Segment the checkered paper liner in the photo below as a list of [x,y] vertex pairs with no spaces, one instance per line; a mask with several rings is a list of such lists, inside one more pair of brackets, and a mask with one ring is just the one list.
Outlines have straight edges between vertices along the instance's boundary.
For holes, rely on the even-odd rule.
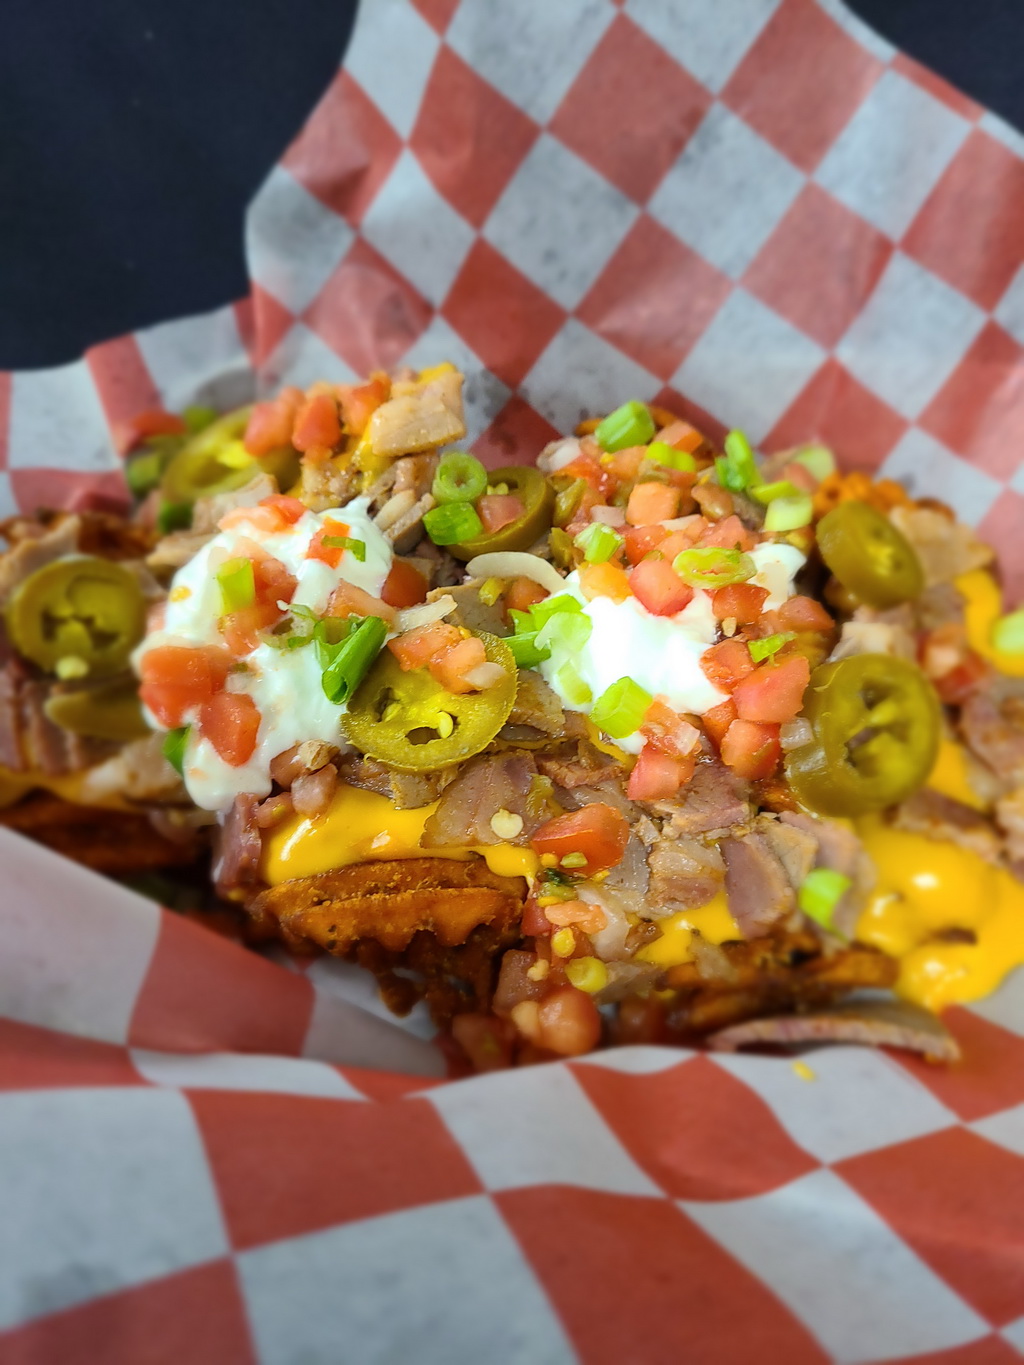
[[[259,957],[0,830],[0,1365],[384,1361],[608,1362],[917,1361],[995,1365],[1024,1353],[1024,979],[949,1019],[966,1057],[952,1069],[844,1046],[807,1055],[813,1080],[784,1058],[716,1056],[647,1048],[447,1084],[422,1019],[403,1027],[376,1004],[369,981],[330,961],[304,969]],[[851,465],[949,500],[1000,548],[1011,597],[1024,591],[1024,231],[1024,145],[1016,133],[881,40],[835,0],[382,0],[365,0],[343,67],[250,208],[245,226],[252,292],[242,304],[105,343],[60,369],[0,376],[0,507],[77,506],[124,497],[118,428],[139,409],[204,401],[228,406],[276,386],[451,358],[465,370],[473,448],[492,464],[526,458],[578,419],[639,395],[677,408],[714,434],[738,424],[766,451],[821,436]]]

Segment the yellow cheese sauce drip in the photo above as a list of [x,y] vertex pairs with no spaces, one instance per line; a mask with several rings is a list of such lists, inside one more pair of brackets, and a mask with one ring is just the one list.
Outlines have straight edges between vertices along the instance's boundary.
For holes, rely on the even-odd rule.
[[417,809],[396,810],[389,799],[342,783],[326,813],[314,819],[294,815],[264,839],[262,875],[272,885],[365,861],[423,857],[439,857],[464,860],[479,852],[496,875],[533,877],[540,863],[532,850],[506,844],[454,849],[421,848],[420,839],[427,819],[437,809],[437,802]]
[[[1024,963],[1024,887],[1005,870],[991,865],[972,852],[949,843],[887,828],[875,820],[864,820],[858,829],[879,876],[877,886],[858,922],[855,937],[901,959],[897,993],[933,1011],[980,998],[995,990],[1008,972]],[[976,940],[971,943],[943,941],[938,935],[956,929],[969,931]]]
[[134,809],[126,801],[114,795],[106,795],[98,798],[91,795],[85,787],[88,771],[52,777],[37,771],[16,772],[0,765],[0,809],[10,806],[32,791],[47,791],[67,802],[99,808],[122,810]]
[[690,961],[693,934],[696,930],[705,940],[716,945],[731,940],[738,940],[744,938],[729,910],[725,891],[720,891],[704,906],[675,913],[658,921],[663,936],[639,950],[636,956],[638,960],[666,968]]
[[944,737],[940,743],[935,765],[926,783],[927,787],[977,810],[984,811],[988,809],[987,804],[974,790],[969,779],[969,770],[964,749],[954,741]]
[[987,571],[979,569],[959,576],[954,580],[955,586],[965,600],[965,621],[967,636],[971,648],[1005,674],[1024,678],[1024,655],[1008,653],[997,649],[991,643],[993,627],[1003,612],[1002,594],[998,585]]

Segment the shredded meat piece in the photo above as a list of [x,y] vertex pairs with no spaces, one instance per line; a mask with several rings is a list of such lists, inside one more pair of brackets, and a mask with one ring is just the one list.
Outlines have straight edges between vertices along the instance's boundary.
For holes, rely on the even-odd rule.
[[368,425],[366,435],[376,454],[386,456],[397,456],[423,451],[462,439],[466,432],[461,391],[463,379],[457,372],[451,371],[438,375],[427,383],[404,386],[397,383],[393,386],[393,396],[374,411]]
[[1024,862],[1024,787],[1022,785],[996,803],[996,820],[1005,837],[1006,854],[1018,876],[1017,866]]
[[988,819],[978,811],[936,791],[924,787],[895,810],[892,823],[895,828],[964,847],[990,862],[998,862],[1001,854],[1001,842],[995,829]]
[[527,669],[519,669],[517,676],[517,689],[515,701],[509,717],[510,724],[531,726],[534,730],[550,736],[561,736],[564,730],[564,713],[557,695],[537,672]]
[[760,815],[756,821],[756,829],[767,842],[771,850],[781,863],[790,884],[796,892],[804,882],[809,871],[814,867],[820,844],[812,831]]
[[375,759],[357,754],[349,754],[336,761],[341,778],[349,784],[390,798],[397,809],[418,808],[431,804],[455,777],[459,769],[453,766],[425,773],[409,773],[398,771]]
[[816,1044],[828,1042],[843,1042],[878,1047],[893,1047],[915,1052],[936,1063],[950,1063],[960,1060],[961,1052],[956,1041],[936,1016],[905,1001],[850,1001],[822,1011],[745,1020],[713,1033],[705,1041],[712,1050],[734,1052],[746,1046]]
[[920,626],[925,630],[935,630],[945,626],[963,624],[965,601],[961,593],[949,581],[931,586],[923,592],[914,605]]
[[430,493],[439,458],[436,450],[426,453],[404,456],[393,462],[394,476],[393,489],[394,493],[412,491],[418,499]]
[[992,549],[978,540],[970,527],[931,508],[906,505],[890,508],[889,517],[915,550],[924,572],[926,587],[951,581],[959,575],[988,564],[994,558]]
[[611,870],[602,885],[602,891],[614,891],[620,898],[627,897],[626,904],[635,913],[641,913],[649,890],[650,880],[650,870],[647,846],[636,832],[631,831],[622,858]]
[[569,745],[558,746],[554,751],[537,755],[537,768],[557,786],[569,790],[579,787],[592,786],[609,778],[622,776],[625,770],[617,760],[599,750],[587,740],[580,739]]
[[696,908],[705,904],[723,887],[725,868],[721,854],[713,845],[707,846],[694,839],[658,839],[649,851],[647,858],[650,878],[646,904],[646,914],[659,916],[671,914],[679,910]]
[[389,525],[384,534],[397,554],[405,554],[415,546],[421,537],[423,518],[435,505],[432,495],[428,493],[423,495],[405,512]]
[[721,840],[720,847],[725,863],[725,883],[730,911],[746,937],[751,938],[763,933],[795,909],[796,901],[795,893],[782,861],[765,835],[758,829]]
[[219,833],[213,875],[217,892],[228,900],[240,900],[262,885],[259,870],[262,853],[261,831],[257,823],[258,798],[250,794],[243,794],[236,797]]
[[116,743],[75,734],[55,724],[46,714],[45,705],[55,686],[51,681],[35,677],[29,667],[13,655],[0,670],[0,764],[16,772],[37,771],[52,777],[83,771],[104,760],[117,751]]
[[1013,785],[1024,785],[1024,692],[1020,680],[997,678],[986,688],[971,695],[963,705],[959,718],[961,733],[969,749],[1001,779]]
[[[433,602],[445,595],[455,599],[456,607],[445,619],[453,625],[476,632],[481,631],[503,637],[510,633],[500,600],[491,605],[486,604],[479,598],[479,588],[485,580],[471,579],[464,583],[450,587],[433,589],[427,596],[427,602]],[[524,676],[520,673],[520,683]],[[534,672],[533,676],[539,678]]]
[[164,735],[155,733],[126,744],[105,762],[91,769],[85,777],[82,792],[83,800],[101,801],[114,796],[142,805],[181,806],[188,804],[188,796],[181,778],[162,753]]
[[160,540],[146,560],[147,567],[156,571],[181,568],[191,560],[212,538],[213,532],[194,532],[190,530],[182,530],[169,533]]
[[443,790],[437,810],[426,821],[421,842],[423,848],[479,846],[506,842],[491,829],[491,818],[501,809],[520,816],[523,822],[522,831],[508,842],[525,844],[531,835],[548,816],[542,803],[530,799],[537,771],[532,753],[512,750],[505,753],[479,755],[462,766],[454,780]]
[[343,506],[357,494],[361,475],[346,455],[336,455],[323,462],[315,462],[304,456],[301,462],[300,497],[312,510],[319,512]]
[[915,633],[916,622],[913,610],[909,604],[902,604],[896,608],[880,611],[864,606],[856,608],[851,620],[843,623],[839,640],[829,657],[834,661],[865,653],[886,654],[911,660],[916,660],[917,650]]
[[220,520],[230,511],[240,508],[254,507],[265,498],[277,494],[279,490],[275,477],[261,471],[242,488],[197,499],[193,508],[191,533],[214,535],[217,531]]
[[727,830],[748,820],[750,815],[749,787],[717,759],[705,758],[698,762],[692,780],[679,796],[671,800],[652,803],[652,809],[667,820],[672,832],[685,837]]

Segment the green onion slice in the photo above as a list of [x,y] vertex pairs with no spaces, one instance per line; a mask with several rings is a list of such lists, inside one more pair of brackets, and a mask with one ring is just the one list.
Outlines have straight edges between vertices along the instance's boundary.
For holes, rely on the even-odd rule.
[[636,400],[631,400],[613,411],[600,422],[595,432],[595,439],[602,450],[611,453],[634,446],[647,445],[654,436],[656,429],[654,420],[646,405]]
[[591,688],[581,677],[574,663],[567,662],[554,675],[555,686],[571,707],[583,707],[593,700]]
[[343,536],[326,536],[321,539],[321,543],[325,548],[340,549],[351,552],[358,561],[365,562],[366,558],[366,543],[361,540]]
[[624,537],[610,526],[600,522],[593,522],[575,536],[575,544],[584,551],[585,562],[594,564],[608,561],[624,543]]
[[759,485],[750,490],[751,496],[758,501],[766,505],[782,497],[790,497],[799,496],[801,492],[791,481],[785,479]]
[[196,433],[206,428],[221,416],[216,408],[199,405],[192,405],[184,409],[181,414],[182,419],[185,423],[190,433]]
[[776,653],[795,636],[793,632],[782,632],[770,635],[761,639],[752,640],[748,642],[748,648],[752,659],[756,662],[760,662],[771,657]]
[[678,450],[665,442],[655,441],[649,444],[646,451],[646,457],[651,460],[666,467],[687,472],[693,472],[697,469],[695,457],[689,452]]
[[741,551],[712,547],[696,547],[682,552],[673,560],[673,568],[687,584],[709,590],[748,580],[756,574],[756,565],[749,555]]
[[803,465],[819,483],[835,472],[837,467],[835,456],[829,448],[823,445],[811,445],[799,449],[791,454],[790,459],[794,462]]
[[833,931],[832,921],[835,908],[852,883],[850,878],[832,869],[822,867],[814,869],[808,873],[798,893],[798,903],[801,911],[828,930]]
[[997,650],[1011,654],[1024,654],[1024,609],[1019,609],[1000,618],[993,627],[991,639],[992,644]]
[[534,668],[540,663],[551,657],[551,649],[540,649],[536,644],[537,632],[517,633],[504,641],[509,647],[518,668]]
[[470,454],[454,451],[446,454],[441,460],[437,468],[432,485],[432,494],[437,504],[472,503],[487,490],[487,472],[481,462]]
[[184,726],[168,731],[164,738],[162,746],[163,755],[180,776],[182,777],[187,745],[191,728],[190,726]]
[[157,529],[162,536],[177,530],[188,529],[192,522],[193,509],[191,503],[174,503],[163,501],[160,505],[157,516]]
[[654,698],[629,677],[623,677],[610,685],[594,704],[590,717],[596,725],[613,739],[625,738],[639,729]]
[[348,701],[365,676],[384,644],[388,633],[387,625],[379,617],[365,617],[337,644],[323,644],[321,655],[329,652],[330,660],[322,670],[322,684],[324,692],[330,702],[340,705]]
[[769,503],[765,516],[764,529],[772,533],[780,533],[797,529],[810,524],[813,518],[813,504],[811,496],[805,493],[799,493],[794,496],[782,496]]
[[585,646],[592,632],[592,620],[582,612],[576,613],[559,612],[549,617],[538,630],[536,636],[537,647],[543,649],[557,648],[575,654]]
[[424,526],[433,543],[443,546],[465,542],[474,539],[483,533],[483,526],[474,508],[466,501],[453,501],[434,508],[427,512],[423,519]]
[[215,575],[221,593],[221,613],[226,614],[236,612],[252,605],[255,600],[254,566],[249,558],[241,557],[228,560],[217,569]]

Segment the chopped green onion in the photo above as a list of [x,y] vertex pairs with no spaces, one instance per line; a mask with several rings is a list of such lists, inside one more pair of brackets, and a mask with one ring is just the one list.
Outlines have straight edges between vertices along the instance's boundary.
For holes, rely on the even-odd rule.
[[574,664],[570,662],[563,665],[554,676],[555,687],[565,699],[570,707],[579,707],[589,704],[592,700],[592,691],[588,684],[583,680]]
[[791,460],[805,467],[819,483],[835,472],[837,467],[835,456],[829,448],[823,445],[810,445],[795,452],[790,456]]
[[532,604],[527,614],[532,624],[526,629],[538,629],[542,626],[554,615],[561,613],[568,613],[579,614],[583,609],[581,603],[574,597],[567,593],[559,593],[551,596],[537,603]]
[[384,644],[388,633],[388,626],[378,617],[371,616],[362,619],[340,644],[325,647],[331,651],[331,660],[322,673],[322,687],[329,701],[339,705],[347,702],[362,681]]
[[756,574],[756,565],[749,555],[740,551],[713,547],[696,547],[682,552],[673,559],[673,568],[687,584],[709,590],[746,581]]
[[592,632],[592,620],[583,613],[573,613],[559,612],[549,617],[536,633],[536,644],[539,649],[555,648],[575,654],[585,646]]
[[191,526],[192,518],[192,505],[188,503],[176,503],[162,502],[159,508],[157,516],[157,528],[161,535],[166,535],[176,530],[187,529]]
[[521,668],[532,668],[551,657],[551,650],[538,648],[536,641],[537,632],[515,634],[504,641],[509,647],[517,666]]
[[760,485],[750,490],[751,496],[760,502],[766,505],[782,497],[790,497],[799,496],[801,491],[790,481],[783,479]]
[[128,485],[133,495],[138,498],[146,496],[160,481],[166,461],[162,453],[157,450],[149,450],[129,460],[125,468],[125,474]]
[[366,562],[366,545],[364,541],[343,536],[324,536],[320,543],[327,548],[347,550],[360,562]]
[[813,518],[813,504],[811,496],[805,493],[799,493],[794,496],[782,496],[769,503],[765,516],[764,529],[769,532],[778,533],[797,529],[809,524]]
[[472,503],[486,491],[488,485],[487,472],[481,462],[473,456],[463,452],[454,451],[446,454],[441,460],[437,468],[431,489],[432,495],[438,504]]
[[832,930],[832,919],[836,906],[851,885],[851,878],[830,868],[821,867],[814,869],[808,873],[798,893],[798,903],[801,911],[828,930]]
[[168,731],[164,738],[162,746],[163,755],[181,777],[183,774],[184,760],[191,727],[185,726]]
[[431,509],[424,515],[423,524],[432,541],[438,545],[444,546],[470,541],[482,534],[483,526],[474,508],[467,502],[450,502]]
[[763,638],[754,640],[748,642],[749,653],[754,662],[760,662],[772,656],[794,637],[794,632],[784,632],[773,634]]
[[1019,609],[1000,618],[993,627],[991,639],[993,645],[997,650],[1011,654],[1024,654],[1024,609]]
[[590,717],[596,725],[613,739],[625,738],[638,730],[653,700],[652,696],[629,677],[623,677],[610,685],[594,704]]
[[649,444],[657,429],[647,405],[632,399],[613,411],[600,422],[594,434],[598,444],[603,451],[613,453],[626,448]]
[[208,406],[194,405],[185,408],[180,415],[191,433],[197,433],[213,423],[220,415],[216,409]]
[[478,591],[479,600],[486,606],[493,606],[501,596],[504,587],[503,580],[497,577],[490,577],[482,583]]
[[755,459],[754,453],[746,436],[742,431],[734,430],[728,433],[724,442],[725,456],[735,476],[740,482],[740,487],[735,491],[742,491],[761,482],[762,478]]
[[575,537],[575,544],[584,551],[585,562],[594,564],[607,562],[624,543],[624,538],[609,525],[599,522],[592,522]]
[[220,589],[222,614],[236,612],[252,605],[255,600],[254,566],[249,558],[234,558],[223,563],[216,571],[215,577]]
[[697,466],[694,456],[689,452],[678,450],[665,442],[654,441],[647,446],[646,457],[654,462],[673,469],[688,472],[694,472]]

